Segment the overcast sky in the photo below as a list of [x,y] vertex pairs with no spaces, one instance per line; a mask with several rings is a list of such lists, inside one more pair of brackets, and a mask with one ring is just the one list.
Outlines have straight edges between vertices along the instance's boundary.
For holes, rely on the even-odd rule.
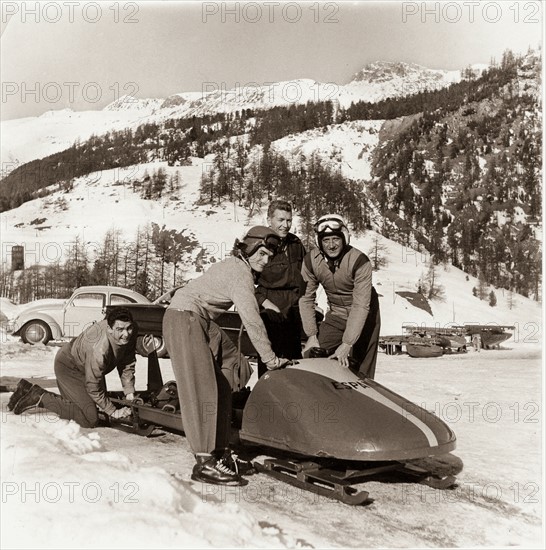
[[126,92],[139,97],[165,97],[176,92],[209,90],[215,86],[229,88],[308,77],[323,82],[347,83],[358,70],[368,63],[379,60],[412,62],[436,69],[460,69],[475,63],[488,63],[493,56],[499,61],[505,48],[523,52],[542,43],[543,3],[538,1],[452,2],[268,2],[85,2],[2,2],[1,72],[2,84],[2,120],[37,115],[51,109],[71,108],[75,110],[100,109]]

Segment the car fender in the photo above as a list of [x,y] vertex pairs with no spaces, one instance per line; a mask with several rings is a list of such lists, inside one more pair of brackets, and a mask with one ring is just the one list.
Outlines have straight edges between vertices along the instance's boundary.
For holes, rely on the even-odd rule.
[[35,321],[37,320],[45,322],[50,328],[52,336],[52,339],[56,340],[62,338],[63,334],[61,328],[56,320],[50,315],[34,311],[35,312],[23,313],[15,320],[14,330],[13,335],[20,336],[20,331],[24,325],[31,321]]

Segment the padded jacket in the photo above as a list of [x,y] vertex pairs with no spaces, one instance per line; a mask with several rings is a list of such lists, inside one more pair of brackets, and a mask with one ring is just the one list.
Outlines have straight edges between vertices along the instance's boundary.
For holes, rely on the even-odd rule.
[[372,267],[368,257],[362,252],[351,246],[346,246],[340,257],[334,261],[328,260],[319,248],[312,249],[305,257],[302,268],[302,276],[307,286],[305,294],[299,300],[300,313],[304,330],[308,337],[316,335],[318,331],[314,309],[317,289],[319,284],[323,286],[327,296],[330,314],[347,321],[342,342],[353,346],[360,336],[369,312],[372,287]]

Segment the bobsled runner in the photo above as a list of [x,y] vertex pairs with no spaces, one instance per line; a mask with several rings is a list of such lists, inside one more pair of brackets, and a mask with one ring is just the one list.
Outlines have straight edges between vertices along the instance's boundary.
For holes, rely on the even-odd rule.
[[[350,504],[360,504],[369,500],[368,492],[356,486],[370,480],[389,478],[421,483],[440,489],[455,487],[457,474],[462,470],[462,461],[450,453],[456,446],[456,435],[442,420],[375,381],[340,366],[337,361],[324,358],[301,359],[285,368],[267,373],[258,380],[252,390],[234,395],[234,432],[242,449],[260,449],[255,454],[273,456],[262,462],[254,462],[258,471],[296,486]],[[132,408],[132,416],[116,423],[117,427],[148,436],[158,427],[183,433],[175,382],[163,383],[157,360],[149,356],[148,391],[141,392],[135,401],[125,401],[120,394],[110,393],[114,403]]]

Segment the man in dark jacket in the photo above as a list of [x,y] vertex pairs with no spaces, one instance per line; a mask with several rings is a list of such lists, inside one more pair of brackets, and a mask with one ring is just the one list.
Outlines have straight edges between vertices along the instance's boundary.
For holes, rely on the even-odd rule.
[[[302,263],[306,252],[303,245],[297,236],[289,232],[292,224],[292,207],[287,201],[275,200],[270,203],[268,210],[268,225],[280,238],[280,244],[275,255],[271,259],[260,274],[257,280],[256,296],[258,303],[263,309],[261,316],[264,322],[273,350],[277,356],[290,359],[301,359],[301,322],[298,306],[298,301],[302,293],[303,281],[301,274]],[[261,377],[267,370],[265,364],[259,359],[258,366],[258,373]]]
[[32,407],[39,405],[57,414],[64,419],[73,420],[85,428],[95,427],[98,422],[97,407],[112,418],[119,418],[130,415],[131,411],[128,407],[117,409],[106,393],[105,376],[117,367],[126,399],[130,400],[134,399],[135,383],[135,355],[137,331],[130,313],[126,308],[120,307],[109,310],[105,319],[88,327],[75,339],[67,343],[60,349],[55,358],[54,369],[61,396],[48,391],[23,379],[19,383],[16,390],[9,400],[8,409],[18,414]]
[[[334,215],[323,215],[315,225],[316,238],[318,247],[307,254],[303,262],[302,273],[303,279],[307,283],[306,292],[299,302],[300,311],[304,330],[308,338],[304,351],[314,347],[319,347],[333,351],[331,358],[337,359],[342,366],[349,367],[349,355],[357,362],[361,374],[373,378],[375,373],[380,325],[380,317],[378,297],[372,285],[372,269],[370,261],[364,253],[349,245],[350,236],[342,216]],[[329,310],[318,330],[314,309],[317,288],[321,283],[327,295]]]

